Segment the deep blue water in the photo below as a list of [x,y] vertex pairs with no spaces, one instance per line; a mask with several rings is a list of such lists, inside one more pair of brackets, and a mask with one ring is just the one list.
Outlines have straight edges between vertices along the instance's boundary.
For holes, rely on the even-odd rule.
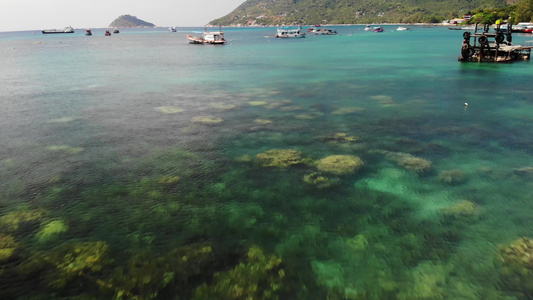
[[[175,34],[164,29],[122,29],[120,34],[104,37],[104,29],[95,29],[89,38],[79,29],[73,34],[43,35],[38,32],[0,32],[0,279],[0,298],[19,299],[83,298],[196,299],[444,299],[529,299],[533,298],[532,183],[532,63],[528,61],[505,64],[459,63],[462,32],[440,27],[411,26],[411,31],[396,31],[396,26],[386,26],[383,33],[364,32],[364,26],[339,26],[337,36],[311,36],[304,39],[274,39],[275,28],[225,28],[227,46],[188,45],[185,34],[199,34],[204,28],[180,28]],[[514,34],[513,43],[522,45],[533,39],[529,34]]]

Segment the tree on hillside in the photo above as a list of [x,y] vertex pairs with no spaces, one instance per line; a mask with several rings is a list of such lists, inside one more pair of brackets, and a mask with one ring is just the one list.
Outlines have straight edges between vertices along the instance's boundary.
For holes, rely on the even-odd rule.
[[522,22],[527,22],[531,21],[533,14],[533,0],[523,0],[517,4],[517,7],[514,16],[513,20],[515,23]]

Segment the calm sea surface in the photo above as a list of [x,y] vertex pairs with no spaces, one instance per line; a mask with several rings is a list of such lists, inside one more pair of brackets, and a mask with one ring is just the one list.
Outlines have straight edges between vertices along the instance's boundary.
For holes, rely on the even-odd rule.
[[[185,34],[198,35],[204,28],[182,28],[175,34],[164,29],[127,29],[106,38],[103,29],[95,29],[89,38],[79,28],[75,34],[43,35],[38,32],[0,32],[0,299],[529,299],[533,299],[533,97],[533,62],[494,64],[458,63],[463,32],[440,27],[426,28],[413,26],[411,31],[396,31],[396,26],[386,26],[383,33],[364,32],[364,26],[337,27],[338,36],[309,36],[304,39],[274,39],[275,28],[226,28],[226,46],[188,45]],[[514,34],[513,43],[525,45],[532,35]]]

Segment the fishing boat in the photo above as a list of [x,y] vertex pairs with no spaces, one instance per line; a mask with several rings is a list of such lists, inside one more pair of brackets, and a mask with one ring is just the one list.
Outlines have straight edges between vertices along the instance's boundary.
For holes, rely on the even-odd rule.
[[85,35],[88,36],[92,36],[92,34],[91,29],[86,29],[86,31]]
[[223,31],[222,31],[220,27],[219,31],[207,31],[207,29],[204,29],[204,31],[202,35],[202,37],[195,37],[190,35],[186,35],[187,40],[188,38],[189,44],[207,44],[222,45],[226,43],[227,41],[225,40]]
[[320,26],[316,26],[314,27],[309,29],[308,31],[317,35],[336,35],[337,33],[337,31],[333,29],[330,29],[324,28]]
[[44,30],[41,32],[44,34],[58,34],[69,33],[73,33],[75,32],[71,26],[68,26],[61,30],[56,29],[52,29]]
[[303,32],[302,31],[302,27],[300,26],[296,27],[298,28],[289,27],[283,26],[285,27],[278,27],[277,30],[275,37],[278,38],[305,38],[307,33]]
[[500,24],[497,24],[496,33],[489,33],[489,25],[485,24],[482,30],[478,30],[478,26],[476,23],[473,33],[469,31],[465,31],[463,34],[463,42],[461,50],[461,54],[458,60],[462,62],[510,62],[530,59],[531,50],[533,46],[512,45],[512,25],[508,23],[508,29],[505,34],[500,29]]

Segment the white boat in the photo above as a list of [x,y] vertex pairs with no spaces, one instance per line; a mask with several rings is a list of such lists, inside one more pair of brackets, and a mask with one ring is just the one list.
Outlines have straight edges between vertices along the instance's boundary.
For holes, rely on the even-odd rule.
[[399,27],[395,30],[400,31],[409,31],[410,29],[410,28],[399,26],[401,27]]
[[219,31],[207,31],[207,29],[205,29],[203,33],[202,37],[195,37],[190,35],[186,35],[187,39],[189,40],[189,44],[212,44],[221,45],[226,43],[227,41],[225,40],[223,31],[220,28]]
[[53,29],[43,30],[42,33],[45,34],[56,34],[69,33],[73,33],[75,32],[73,28],[71,26],[67,26],[69,27],[65,27],[63,30]]
[[370,25],[366,25],[365,29],[363,30],[368,31],[372,31],[372,27],[371,29]]
[[285,27],[278,27],[277,30],[275,38],[305,38],[307,33],[303,32],[302,33],[302,28],[303,27],[299,26],[297,28]]
[[167,29],[171,32],[177,32],[177,28],[175,27],[170,27]]

